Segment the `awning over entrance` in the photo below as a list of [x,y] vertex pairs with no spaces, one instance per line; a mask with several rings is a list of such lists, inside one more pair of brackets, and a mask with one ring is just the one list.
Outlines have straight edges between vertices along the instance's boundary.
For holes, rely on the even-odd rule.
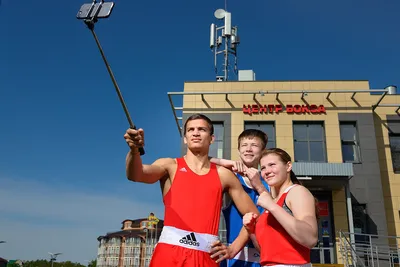
[[354,175],[352,163],[327,163],[305,162],[293,162],[293,170],[296,175],[303,185],[312,190],[340,190],[347,184],[349,179]]
[[306,162],[293,162],[293,171],[299,176],[337,176],[343,176],[350,177],[354,175],[353,168],[353,163],[328,163]]

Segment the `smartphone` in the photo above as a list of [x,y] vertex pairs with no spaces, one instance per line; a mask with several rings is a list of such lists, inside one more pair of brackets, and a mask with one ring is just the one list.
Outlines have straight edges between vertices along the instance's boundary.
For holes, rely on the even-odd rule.
[[94,17],[97,14],[96,18],[107,18],[110,16],[114,6],[114,2],[105,2],[103,3],[93,3],[83,4],[80,9],[77,15],[78,20],[79,19],[90,19]]

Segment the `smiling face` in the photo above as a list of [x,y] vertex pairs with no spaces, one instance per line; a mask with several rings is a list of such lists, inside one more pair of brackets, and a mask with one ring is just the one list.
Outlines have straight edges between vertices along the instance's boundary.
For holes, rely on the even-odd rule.
[[283,184],[287,179],[290,179],[290,172],[292,168],[292,165],[290,161],[284,162],[279,155],[271,153],[266,155],[262,157],[260,161],[261,169],[261,175],[266,182],[270,186],[279,186]]
[[240,140],[239,147],[239,155],[243,163],[248,167],[257,167],[263,150],[263,144],[259,137],[245,137]]
[[208,122],[202,119],[195,119],[187,122],[186,127],[184,138],[184,142],[190,150],[199,151],[205,150],[209,149],[210,144],[214,141],[214,136],[211,132],[211,130]]

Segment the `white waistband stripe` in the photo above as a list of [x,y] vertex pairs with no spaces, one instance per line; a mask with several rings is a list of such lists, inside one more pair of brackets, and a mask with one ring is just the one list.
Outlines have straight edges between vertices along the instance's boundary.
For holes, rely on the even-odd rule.
[[164,243],[169,244],[202,251],[209,253],[210,252],[212,243],[218,240],[218,237],[213,235],[193,232],[182,230],[174,227],[168,226],[164,226],[160,237],[158,243]]

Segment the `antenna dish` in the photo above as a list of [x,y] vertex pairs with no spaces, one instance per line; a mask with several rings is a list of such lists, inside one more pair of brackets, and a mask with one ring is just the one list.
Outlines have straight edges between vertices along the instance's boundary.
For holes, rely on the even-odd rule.
[[218,9],[214,12],[214,16],[218,19],[223,19],[225,16],[225,12],[227,12],[223,9]]

